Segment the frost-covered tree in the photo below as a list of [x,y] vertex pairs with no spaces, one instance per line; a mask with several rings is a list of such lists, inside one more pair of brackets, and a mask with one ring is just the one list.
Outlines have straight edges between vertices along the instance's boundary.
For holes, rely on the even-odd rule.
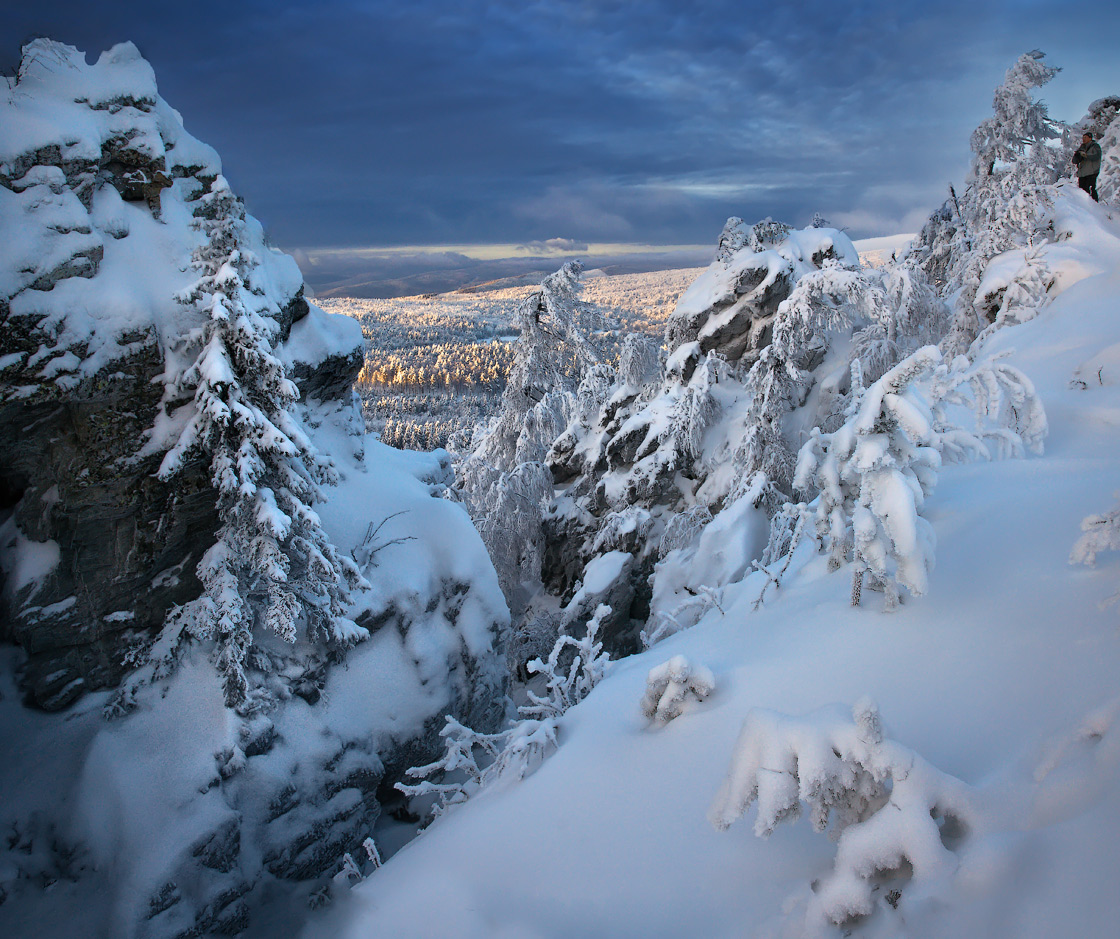
[[590,306],[581,302],[579,278],[582,268],[578,261],[571,261],[544,279],[538,289],[528,296],[518,309],[519,339],[498,415],[482,436],[472,458],[506,471],[525,459],[543,459],[546,449],[531,454],[518,447],[527,415],[537,404],[558,393],[571,395],[578,387],[584,369],[599,364],[601,357],[589,336],[599,325],[597,314]]
[[712,514],[708,507],[703,505],[695,505],[682,512],[675,514],[667,525],[659,543],[658,551],[659,557],[664,557],[672,551],[684,548],[694,543],[705,526],[712,521]]
[[527,461],[516,464],[511,471],[495,473],[483,499],[472,502],[471,509],[475,522],[497,571],[500,584],[507,599],[513,597],[522,585],[539,580],[544,538],[542,527],[543,511],[553,493],[552,477],[545,463]]
[[[981,123],[972,136],[972,159],[968,186],[960,198],[951,187],[951,199],[931,218],[915,243],[915,255],[934,282],[945,283],[955,302],[953,327],[941,346],[952,355],[966,350],[983,327],[994,320],[999,309],[978,293],[991,258],[1012,249],[1033,246],[1047,238],[1045,214],[1050,201],[1049,188],[1067,168],[1065,149],[1050,144],[1068,134],[1068,129],[1049,117],[1045,103],[1034,98],[1033,91],[1050,81],[1059,70],[1044,63],[1044,54],[1036,50],[1020,57],[994,93],[993,115]],[[1044,289],[1031,291],[1034,306],[1043,300]]]
[[862,273],[875,281],[875,288],[866,292],[862,311],[870,322],[854,333],[848,361],[859,360],[864,382],[874,382],[889,369],[922,346],[938,343],[950,327],[949,311],[920,267],[910,261],[901,261],[887,266],[879,271]]
[[641,391],[657,379],[660,369],[659,351],[655,343],[643,335],[636,333],[629,333],[623,339],[619,355],[618,378],[620,385],[632,393]]
[[264,628],[293,643],[302,622],[309,638],[348,644],[368,634],[346,616],[350,588],[362,581],[356,565],[332,546],[312,506],[323,498],[320,487],[335,480],[330,461],[319,455],[289,410],[299,393],[273,350],[280,331],[274,303],[252,284],[257,260],[244,246],[245,209],[220,176],[198,202],[195,225],[203,237],[191,260],[199,279],[178,299],[202,318],[202,324],[181,338],[176,352],[194,361],[168,382],[169,402],[188,402],[175,409],[174,420],[182,420],[182,430],[160,464],[160,478],[172,479],[187,460],[201,454],[209,460],[222,524],[215,544],[204,554],[196,570],[204,588],[202,596],[170,613],[169,628],[203,638],[214,638],[228,703],[241,703],[247,691],[244,665],[255,627]]
[[591,337],[600,325],[597,313],[579,299],[580,262],[569,262],[546,279],[519,307],[520,337],[499,412],[489,425],[476,434],[470,451],[456,467],[456,489],[478,527],[496,565],[504,593],[512,606],[522,607],[521,584],[539,584],[543,512],[552,492],[549,472],[543,461],[581,406],[577,392],[585,375],[593,375],[584,388],[585,399],[599,394],[608,377]]
[[750,396],[744,423],[744,431],[732,459],[740,481],[730,496],[734,500],[750,489],[760,492],[771,514],[775,513],[792,491],[795,456],[783,433],[783,421],[790,412],[803,404],[813,381],[812,369],[821,362],[828,348],[827,334],[867,322],[872,311],[879,312],[886,302],[871,275],[827,261],[822,269],[803,276],[779,307],[774,320],[771,342],[764,348],[746,376],[746,389]]
[[722,263],[725,267],[729,265],[733,256],[748,246],[749,230],[742,218],[732,216],[728,218],[717,242],[716,260]]
[[941,358],[934,347],[927,347],[889,371],[867,390],[854,389],[849,419],[836,432],[823,435],[817,427],[799,455],[795,485],[804,490],[819,488],[816,522],[818,535],[830,548],[829,569],[836,570],[854,554],[852,602],[858,605],[864,575],[868,570],[885,592],[885,610],[895,610],[899,600],[898,586],[904,586],[916,597],[926,592],[928,572],[934,561],[934,532],[920,512],[941,463],[930,408],[911,386],[915,379],[929,372]]
[[767,838],[782,821],[798,819],[804,805],[817,832],[828,830],[838,843],[833,870],[815,885],[805,924],[813,934],[823,926],[845,924],[876,911],[876,884],[893,877],[900,886],[889,900],[884,893],[880,898],[895,908],[911,888],[927,896],[948,893],[960,862],[954,848],[981,819],[970,787],[935,768],[913,750],[885,737],[877,706],[865,698],[850,711],[833,705],[798,719],[759,708],[749,711],[735,747],[728,774],[709,811],[710,822],[723,831],[758,803],[754,834]]
[[717,353],[710,351],[694,372],[681,394],[673,410],[665,440],[670,441],[673,449],[691,461],[702,457],[704,432],[713,424],[720,413],[720,405],[713,393],[714,387],[727,372],[726,361]]
[[1042,171],[1038,180],[1052,182],[1059,168],[1058,161],[1060,154],[1047,146],[1048,142],[1062,137],[1062,125],[1050,117],[1045,103],[1034,98],[1033,92],[1053,79],[1061,69],[1044,63],[1045,54],[1038,49],[1022,54],[1006,75],[1003,83],[995,89],[993,97],[993,114],[975,129],[971,138],[972,159],[971,174],[974,180],[996,175],[999,164],[1020,164],[1025,158]]
[[[817,539],[830,551],[829,566],[833,571],[853,559],[852,604],[858,606],[865,572],[871,572],[873,585],[884,589],[886,610],[897,607],[900,585],[917,597],[925,592],[934,557],[934,531],[920,513],[944,461],[1001,458],[1040,452],[1047,429],[1045,414],[1032,384],[1021,372],[996,357],[974,365],[963,355],[947,364],[936,347],[926,346],[909,356],[864,390],[857,362],[853,368],[853,391],[844,425],[828,434],[815,427],[799,455],[795,484],[802,491],[819,490],[815,505]],[[976,423],[972,431],[956,424],[949,416],[950,408],[969,409]]]

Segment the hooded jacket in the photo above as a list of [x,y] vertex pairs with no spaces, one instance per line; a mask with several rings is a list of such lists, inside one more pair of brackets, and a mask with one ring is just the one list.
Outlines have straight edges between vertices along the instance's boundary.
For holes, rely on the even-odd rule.
[[1079,147],[1074,156],[1074,161],[1077,165],[1077,175],[1080,178],[1099,174],[1102,153],[1100,145],[1093,141]]

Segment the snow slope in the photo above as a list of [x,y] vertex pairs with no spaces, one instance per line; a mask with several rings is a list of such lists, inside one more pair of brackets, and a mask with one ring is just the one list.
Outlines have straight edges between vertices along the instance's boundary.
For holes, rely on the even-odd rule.
[[[878,703],[889,735],[968,787],[978,821],[954,849],[957,867],[943,889],[916,890],[901,876],[899,897],[879,891],[875,913],[846,927],[856,936],[1115,936],[1120,902],[1115,886],[1120,867],[1120,646],[1117,610],[1100,606],[1120,581],[1120,556],[1103,554],[1094,569],[1068,564],[1083,516],[1111,508],[1120,473],[1120,214],[1067,188],[1060,194],[1054,217],[1067,235],[1048,248],[1060,292],[1034,320],[995,332],[984,352],[1010,351],[1009,361],[1031,377],[1046,408],[1050,429],[1044,457],[946,467],[925,511],[937,535],[937,562],[927,594],[888,616],[866,591],[861,609],[848,606],[849,571],[827,572],[825,559],[804,543],[783,586],[752,611],[764,582],[758,573],[725,590],[723,609],[639,655],[617,662],[588,699],[561,717],[558,749],[530,778],[481,793],[447,813],[305,932],[306,939],[379,936],[805,936],[821,931],[805,914],[814,882],[830,873],[837,847],[803,821],[780,825],[768,841],[751,834],[754,812],[720,833],[706,816],[726,774],[741,724],[752,707],[801,716],[834,701],[847,708],[867,694]],[[650,724],[639,710],[648,672],[677,654],[713,670],[716,691],[667,725]]]

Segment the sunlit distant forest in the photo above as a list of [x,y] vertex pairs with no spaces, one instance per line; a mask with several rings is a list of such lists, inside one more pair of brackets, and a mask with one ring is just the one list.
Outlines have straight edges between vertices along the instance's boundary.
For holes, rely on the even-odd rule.
[[[315,301],[328,311],[358,318],[368,342],[365,364],[355,386],[362,399],[368,429],[380,433],[383,442],[399,448],[429,450],[446,445],[451,434],[486,420],[503,390],[513,357],[517,307],[534,288],[526,286],[481,292],[459,291],[439,295],[390,299],[322,299]],[[660,338],[666,320],[681,293],[698,274],[694,269],[598,277],[595,271],[585,274],[583,298],[603,311],[605,326],[622,334],[635,331]]]

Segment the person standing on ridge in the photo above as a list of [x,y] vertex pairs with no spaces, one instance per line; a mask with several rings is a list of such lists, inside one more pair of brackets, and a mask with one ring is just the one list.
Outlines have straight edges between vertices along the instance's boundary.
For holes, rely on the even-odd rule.
[[1094,141],[1091,134],[1087,132],[1083,134],[1082,143],[1071,159],[1076,166],[1079,187],[1090,195],[1094,201],[1099,201],[1096,185],[1100,168],[1102,153],[1100,145]]

